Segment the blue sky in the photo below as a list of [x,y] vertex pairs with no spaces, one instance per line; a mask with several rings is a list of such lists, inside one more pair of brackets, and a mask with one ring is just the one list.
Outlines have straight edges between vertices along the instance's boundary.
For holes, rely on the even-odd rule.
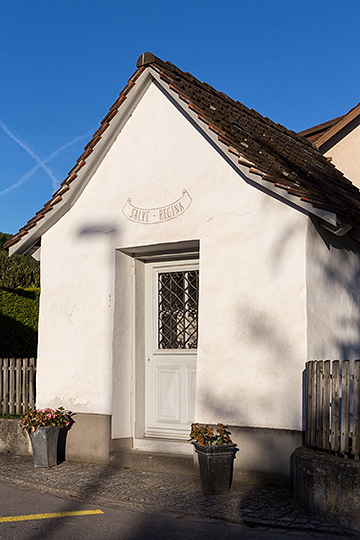
[[131,2],[119,0],[64,0],[60,1],[38,0],[3,0],[0,5],[0,48],[1,70],[0,127],[0,232],[15,233],[42,207],[66,176],[111,105],[136,68],[136,60],[142,52],[150,51],[254,109],[291,129],[298,131],[346,113],[360,101],[359,51],[360,47],[360,0],[297,1],[289,0],[187,1],[177,2],[160,0]]

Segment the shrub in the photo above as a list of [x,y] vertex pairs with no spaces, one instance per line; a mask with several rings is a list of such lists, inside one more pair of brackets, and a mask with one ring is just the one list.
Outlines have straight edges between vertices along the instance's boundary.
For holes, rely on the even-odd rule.
[[37,350],[37,338],[39,307],[40,281],[40,264],[30,256],[14,255],[10,258],[2,247],[13,235],[0,233],[0,357],[35,357]]
[[37,350],[37,338],[39,307],[39,301],[40,289],[36,288],[22,289],[18,288],[13,290],[5,287],[0,287],[0,357],[35,357]]

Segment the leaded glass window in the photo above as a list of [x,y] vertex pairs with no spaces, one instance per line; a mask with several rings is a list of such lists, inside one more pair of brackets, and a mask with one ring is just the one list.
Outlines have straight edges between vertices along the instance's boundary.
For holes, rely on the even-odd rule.
[[197,349],[198,327],[198,307],[199,285],[199,270],[167,272],[158,274],[158,349]]

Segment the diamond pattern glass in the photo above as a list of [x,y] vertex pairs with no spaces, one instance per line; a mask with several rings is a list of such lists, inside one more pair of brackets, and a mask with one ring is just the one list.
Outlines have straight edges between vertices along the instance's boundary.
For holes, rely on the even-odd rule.
[[198,325],[198,307],[199,285],[199,270],[190,270],[188,271],[180,271],[161,273],[158,276],[158,349],[197,349]]

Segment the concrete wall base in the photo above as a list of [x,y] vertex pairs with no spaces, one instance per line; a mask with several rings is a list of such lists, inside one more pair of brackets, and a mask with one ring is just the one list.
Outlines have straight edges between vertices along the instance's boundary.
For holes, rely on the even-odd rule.
[[337,457],[305,447],[300,447],[294,451],[294,491],[295,503],[298,509],[309,514],[313,518],[344,528],[360,531],[360,462],[349,459]]
[[[76,413],[73,417],[74,422],[70,430],[60,432],[59,439],[60,454],[67,460],[72,461],[79,461],[107,465],[109,464],[110,449],[111,421],[111,415]],[[20,428],[20,419],[16,419],[0,418],[0,452],[5,453],[9,452],[20,455],[32,455],[32,449],[28,433]]]
[[290,485],[292,477],[292,455],[295,449],[301,445],[303,435],[301,431],[281,429],[277,429],[250,427],[242,427],[230,426],[232,440],[237,444],[239,449],[234,462],[234,478],[247,477],[257,479],[262,483],[281,485]]
[[[230,426],[233,441],[237,444],[239,449],[234,462],[234,480],[251,482],[263,485],[291,485],[292,469],[291,457],[295,449],[302,444],[302,431],[248,427]],[[126,467],[133,468],[138,468],[141,462],[145,468],[145,462],[140,460],[141,452],[132,450],[133,442],[131,438],[125,439],[112,439],[111,444],[111,452],[118,455],[111,457],[112,462],[117,464],[126,462]],[[157,459],[161,460],[161,470],[165,470],[166,464],[172,462],[161,458],[168,452],[170,458],[179,453],[178,460],[183,456],[181,446],[175,443],[172,451],[170,440],[156,439],[156,445],[152,439],[152,448],[147,450],[144,444],[145,455],[153,457],[150,461],[152,468]],[[170,464],[168,472],[173,472],[174,465]],[[195,469],[197,469],[197,458],[195,453]],[[186,445],[191,448],[189,441]],[[181,471],[181,466],[177,472]]]
[[80,413],[73,414],[74,423],[71,428],[67,433],[65,448],[65,459],[71,461],[80,461],[105,465],[109,465],[111,430],[111,415]]
[[19,419],[0,418],[0,453],[9,453],[21,455],[32,455],[31,444],[27,432],[21,429],[20,424],[21,420]]

